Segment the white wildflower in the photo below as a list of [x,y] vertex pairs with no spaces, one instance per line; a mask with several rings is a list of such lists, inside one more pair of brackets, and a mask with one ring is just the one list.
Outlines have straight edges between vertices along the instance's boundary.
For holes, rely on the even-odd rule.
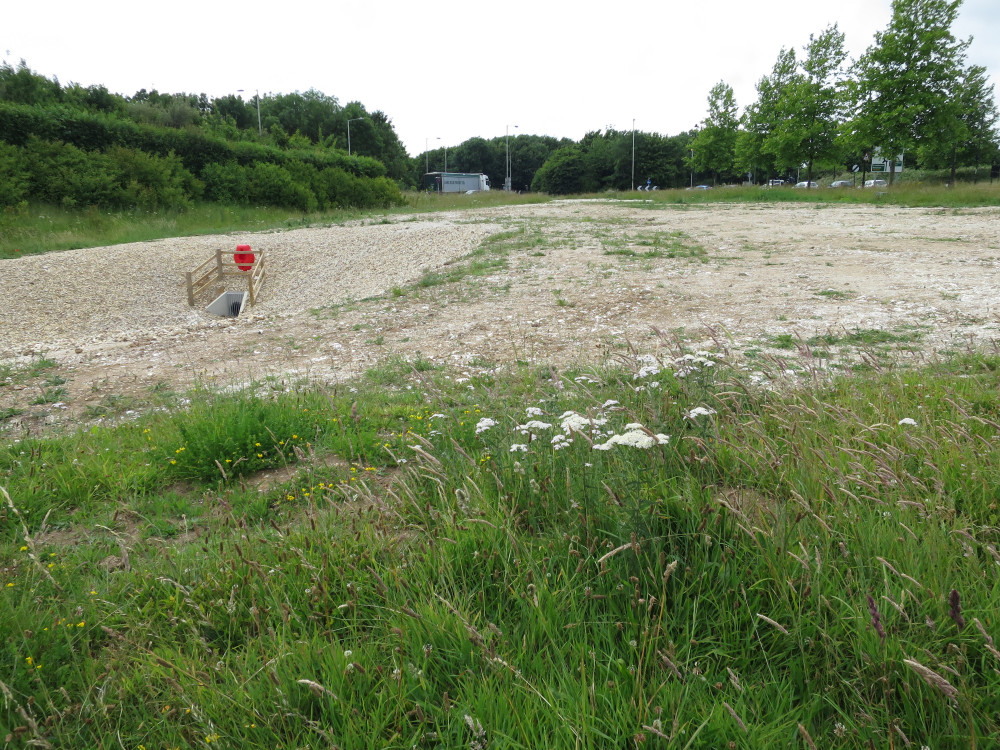
[[629,429],[629,431],[619,435],[612,435],[606,443],[602,444],[595,444],[593,447],[598,450],[608,450],[615,445],[622,445],[642,449],[648,449],[656,445],[663,445],[669,442],[670,437],[663,434],[658,434],[652,435],[641,429]]
[[522,434],[533,434],[540,431],[551,429],[552,424],[536,420],[531,420],[522,425],[519,425],[516,429]]
[[566,411],[560,418],[560,426],[564,433],[569,434],[573,432],[582,432],[586,430],[591,430],[595,427],[602,426],[607,423],[607,419],[601,418],[590,418],[572,411]]
[[527,452],[528,448],[527,444],[512,444],[510,447],[509,452]]
[[899,420],[898,425],[905,425],[916,426],[917,422],[911,418],[904,418]]
[[496,421],[492,419],[483,417],[485,418],[480,419],[476,426],[475,433],[479,434],[488,430],[496,425]]
[[709,416],[717,413],[715,410],[707,407],[698,406],[685,413],[684,419],[692,420],[700,416]]
[[620,406],[620,402],[616,400],[609,399],[602,405],[601,409],[610,409],[616,406]]
[[551,443],[554,450],[559,450],[569,446],[574,440],[560,433],[555,435],[551,440]]
[[527,416],[531,417],[536,416],[541,416],[544,414],[543,410],[537,407],[529,407],[525,409]]

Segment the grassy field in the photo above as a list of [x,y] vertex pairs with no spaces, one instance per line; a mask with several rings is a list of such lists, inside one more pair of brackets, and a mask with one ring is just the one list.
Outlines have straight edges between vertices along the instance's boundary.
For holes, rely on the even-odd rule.
[[320,391],[269,380],[228,394],[206,389],[169,396],[165,408],[117,425],[0,445],[0,733],[5,747],[674,748],[989,748],[1000,742],[1000,620],[1000,508],[1000,359],[971,354],[924,369],[791,384],[780,366],[748,372],[712,352],[674,351],[669,357],[624,356],[616,366],[582,371],[522,366],[471,377],[421,361],[387,361],[355,382]]
[[23,205],[0,210],[0,260],[45,252],[146,241],[170,237],[296,229],[305,227],[334,225],[357,220],[378,221],[394,215],[524,203],[540,202],[549,199],[541,195],[523,196],[496,191],[473,196],[459,195],[435,196],[422,193],[410,193],[408,206],[379,212],[345,210],[308,214],[296,213],[285,209],[224,206],[217,204],[204,204],[185,211],[149,212],[103,212],[96,209],[70,210],[55,206]]
[[[340,211],[314,214],[297,214],[281,209],[204,205],[182,212],[151,213],[145,212],[102,212],[95,209],[69,210],[53,206],[26,206],[10,207],[0,212],[0,259],[60,250],[145,241],[168,237],[291,229],[315,226],[326,226],[357,220],[387,220],[394,215],[443,211],[545,202],[552,198],[541,194],[517,194],[493,191],[471,195],[436,195],[416,192],[407,194],[408,206],[379,212]],[[889,189],[828,189],[802,190],[789,187],[722,187],[709,190],[667,190],[651,192],[606,193],[580,197],[616,200],[643,200],[652,206],[722,202],[761,203],[796,202],[873,204],[878,205],[961,207],[1000,206],[1000,183],[959,184],[952,189],[933,184],[903,182]]]
[[[1000,356],[969,351],[915,370],[873,365],[852,376],[787,372],[787,364],[760,356],[750,369],[715,352],[675,349],[664,339],[659,358],[622,348],[606,367],[569,370],[522,364],[475,374],[418,360],[387,359],[354,381],[325,389],[272,378],[241,387],[156,390],[142,405],[107,403],[110,418],[81,430],[27,439],[0,432],[0,734],[10,748],[640,748],[991,748],[1000,744]],[[99,217],[94,235],[67,226],[54,246],[32,216],[17,219],[39,239],[31,252],[176,234],[389,219],[384,215],[304,217],[205,208],[202,218]],[[723,189],[642,194],[654,202],[818,199],[833,195],[914,205],[996,205],[995,193],[928,192],[901,187],[896,192]],[[30,364],[0,364],[0,388],[44,381],[39,399],[62,399],[53,361],[39,355]],[[447,210],[545,198],[499,194],[413,198],[409,211]],[[698,257],[700,250],[671,233],[643,252]],[[416,288],[455,281],[492,262],[487,254],[446,275],[427,274]]]

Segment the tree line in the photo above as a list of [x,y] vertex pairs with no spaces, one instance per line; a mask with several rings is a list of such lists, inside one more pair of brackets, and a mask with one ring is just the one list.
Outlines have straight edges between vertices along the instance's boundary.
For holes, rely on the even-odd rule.
[[971,40],[957,40],[951,29],[963,0],[894,0],[890,22],[858,60],[848,64],[843,35],[835,24],[810,38],[800,57],[794,49],[781,49],[770,74],[761,78],[756,87],[757,98],[740,117],[731,86],[721,81],[709,92],[707,117],[691,143],[691,165],[721,181],[801,174],[811,183],[816,173],[868,168],[877,155],[888,161],[890,182],[895,178],[896,159],[903,154],[908,163],[927,169],[949,169],[953,183],[958,167],[1000,163],[997,128],[998,112],[985,68],[968,63],[966,54]]
[[[529,189],[558,194],[631,189],[648,184],[663,187],[691,186],[696,179],[713,183],[766,182],[771,178],[802,179],[811,184],[818,175],[866,171],[879,156],[888,161],[890,181],[895,178],[896,157],[903,154],[909,167],[948,171],[954,183],[958,168],[1000,164],[997,108],[985,68],[966,61],[969,40],[957,40],[951,30],[963,0],[893,0],[891,20],[859,60],[848,63],[843,34],[835,24],[810,38],[800,54],[793,49],[781,49],[771,72],[757,82],[757,98],[741,114],[731,87],[722,80],[709,91],[707,115],[698,128],[676,135],[611,130],[588,133],[579,143],[520,135],[509,140],[514,189]],[[447,163],[455,171],[486,171],[494,185],[502,185],[506,161],[506,138],[473,139],[453,149]],[[432,168],[441,169],[441,150],[430,151]],[[413,168],[423,169],[424,154]],[[547,149],[549,154],[540,162],[538,156]]]
[[966,61],[969,40],[957,40],[951,30],[963,0],[893,0],[891,20],[860,59],[848,63],[843,36],[836,24],[811,37],[801,52],[782,48],[770,73],[757,82],[757,99],[740,112],[732,88],[722,80],[709,91],[707,115],[697,128],[675,135],[610,129],[589,132],[580,140],[525,134],[468,140],[452,148],[434,148],[412,157],[403,148],[389,116],[353,101],[342,107],[337,99],[318,91],[209,98],[206,94],[168,94],[143,89],[126,97],[99,86],[63,85],[32,72],[25,63],[0,66],[0,206],[31,200],[122,208],[182,207],[199,200],[288,207],[306,211],[329,207],[390,205],[402,202],[401,189],[420,189],[425,171],[485,172],[497,189],[510,171],[512,190],[561,194],[633,189],[640,185],[674,188],[694,185],[694,181],[762,183],[773,177],[814,177],[870,168],[873,158],[905,155],[907,166],[949,171],[953,182],[960,167],[1000,164],[995,97],[984,68]]
[[[70,207],[81,205],[121,209],[183,208],[202,200],[235,204],[280,206],[306,211],[336,207],[381,207],[403,203],[400,188],[411,163],[384,112],[369,112],[357,101],[341,108],[335,99],[315,91],[242,100],[234,95],[210,100],[205,94],[164,94],[142,90],[130,97],[113,94],[103,86],[64,85],[32,72],[23,60],[18,66],[0,65],[0,207],[34,200]],[[347,121],[352,119],[350,152],[347,148]]]

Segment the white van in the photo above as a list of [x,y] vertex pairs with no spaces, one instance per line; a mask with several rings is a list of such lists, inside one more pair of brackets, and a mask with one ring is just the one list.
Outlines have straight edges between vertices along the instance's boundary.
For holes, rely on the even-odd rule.
[[873,187],[878,188],[887,187],[887,182],[882,179],[873,179],[867,180],[864,184],[864,188],[869,188]]

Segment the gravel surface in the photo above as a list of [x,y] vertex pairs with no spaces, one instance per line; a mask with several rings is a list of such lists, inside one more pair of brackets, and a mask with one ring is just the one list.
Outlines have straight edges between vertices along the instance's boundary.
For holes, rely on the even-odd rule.
[[[752,365],[763,355],[780,356],[792,365],[846,372],[862,357],[916,364],[947,352],[996,347],[1000,332],[1000,211],[993,209],[910,209],[887,206],[743,205],[654,206],[646,202],[558,201],[542,204],[397,218],[393,222],[244,235],[174,239],[0,261],[0,411],[0,430],[32,432],[123,416],[156,402],[150,395],[207,381],[230,386],[264,376],[338,383],[392,357],[423,358],[467,372],[517,360],[556,366],[602,363],[624,355],[676,346],[719,349]],[[184,274],[222,248],[233,249],[240,242],[267,253],[268,275],[258,304],[236,319],[219,318],[187,305]],[[495,266],[453,282],[429,286],[415,284],[427,272],[462,269],[465,257],[496,231],[524,229],[520,243],[487,247]],[[25,375],[44,356],[44,372]]]
[[[185,274],[213,256],[218,247],[235,250],[235,245],[249,241],[254,250],[265,252],[268,274],[253,314],[259,318],[278,313],[293,314],[334,302],[375,296],[419,278],[425,270],[436,268],[472,250],[495,229],[487,224],[473,225],[433,221],[299,230],[264,234],[181,238],[54,253],[1,261],[0,290],[0,358],[30,352],[73,349],[110,340],[129,340],[137,334],[156,335],[220,322],[187,304]],[[233,280],[226,290],[245,291],[246,285]],[[207,303],[215,292],[200,301]]]

